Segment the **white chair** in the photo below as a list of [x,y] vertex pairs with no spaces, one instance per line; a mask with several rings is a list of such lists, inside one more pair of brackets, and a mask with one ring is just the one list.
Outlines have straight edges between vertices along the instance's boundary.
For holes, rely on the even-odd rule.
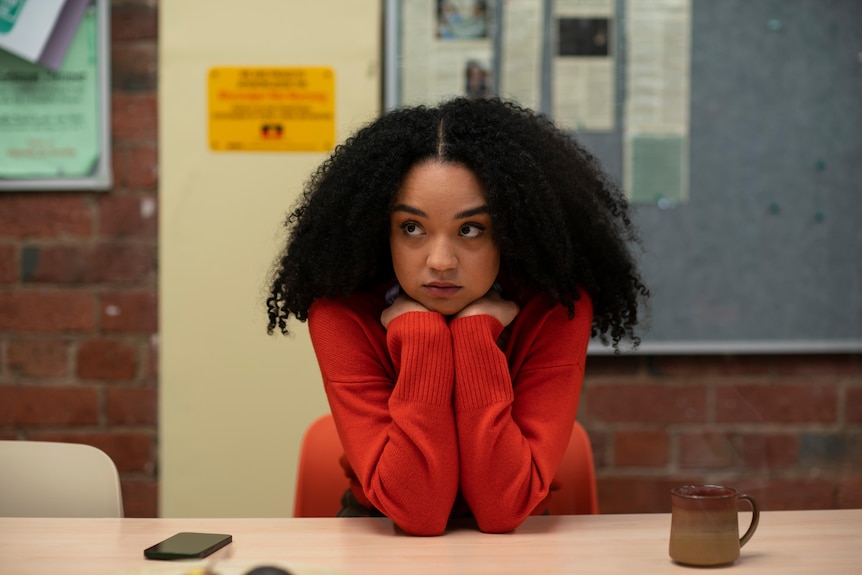
[[116,467],[108,455],[95,447],[81,444],[16,440],[0,441],[0,516],[11,517],[123,517],[123,509],[120,482]]

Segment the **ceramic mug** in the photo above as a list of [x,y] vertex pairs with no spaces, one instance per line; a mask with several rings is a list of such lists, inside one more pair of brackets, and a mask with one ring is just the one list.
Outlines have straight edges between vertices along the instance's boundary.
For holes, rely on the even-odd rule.
[[[681,564],[701,566],[709,566],[733,563],[739,556],[741,547],[752,537],[759,523],[759,509],[754,499],[750,495],[740,493],[735,489],[729,487],[714,485],[689,485],[671,489],[672,518],[669,548],[669,553],[672,559]],[[752,515],[750,525],[743,536],[739,538],[738,513],[738,500],[746,500],[752,508]]]

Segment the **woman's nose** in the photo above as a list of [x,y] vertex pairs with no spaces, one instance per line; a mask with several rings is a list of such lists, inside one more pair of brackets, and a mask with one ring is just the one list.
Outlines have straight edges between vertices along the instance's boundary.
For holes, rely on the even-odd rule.
[[429,252],[427,258],[427,264],[429,268],[440,271],[451,269],[457,266],[457,258],[454,248],[448,240],[441,238],[429,243]]

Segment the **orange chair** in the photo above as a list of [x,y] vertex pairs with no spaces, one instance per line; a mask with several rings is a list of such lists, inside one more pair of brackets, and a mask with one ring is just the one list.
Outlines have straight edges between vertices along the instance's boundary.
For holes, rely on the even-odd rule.
[[294,503],[294,517],[335,517],[341,508],[341,499],[344,493],[349,487],[349,481],[339,461],[344,452],[331,414],[326,414],[314,421],[305,432],[301,445]]
[[[341,498],[350,484],[339,461],[343,453],[332,416],[327,414],[320,417],[309,426],[302,440],[295,495],[294,517],[334,517],[340,509]],[[573,432],[566,452],[557,473],[561,488],[554,492],[549,503],[549,513],[553,515],[582,514],[598,514],[598,497],[592,451],[588,435],[580,423],[575,422]]]
[[581,424],[576,421],[573,428],[571,437],[566,451],[555,476],[560,481],[560,489],[554,492],[548,504],[549,515],[599,514],[598,495],[592,448],[588,434]]

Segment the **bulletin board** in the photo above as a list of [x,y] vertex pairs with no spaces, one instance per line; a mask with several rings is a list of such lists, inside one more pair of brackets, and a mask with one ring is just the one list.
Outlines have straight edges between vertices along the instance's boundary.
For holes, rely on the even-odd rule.
[[[592,151],[629,194],[642,242],[639,260],[651,293],[648,324],[643,327],[642,353],[862,353],[862,60],[862,3],[855,0],[721,0],[509,0],[487,3],[495,9],[490,61],[492,93],[520,101],[553,117]],[[386,108],[410,102],[398,80],[413,63],[387,47]],[[607,50],[560,43],[560,37],[579,25],[606,32]],[[582,123],[557,101],[562,95],[589,112]],[[560,92],[573,73],[592,89],[577,96],[576,87]],[[386,46],[398,48],[406,39],[390,21]],[[605,94],[613,117],[602,116],[602,103],[588,100],[596,94]],[[582,59],[563,60],[565,51],[575,49]],[[538,30],[533,41],[523,35],[523,29]],[[651,91],[657,86],[666,91],[658,101]],[[515,25],[506,13],[519,10]],[[605,353],[607,348],[595,345],[590,352]]]
[[[10,43],[8,49],[0,49],[0,191],[77,190],[105,190],[111,187],[110,42],[110,0],[44,0],[39,2],[15,0],[4,5],[0,18],[0,40]],[[30,45],[42,33],[44,44]],[[15,33],[24,40],[15,45]]]

